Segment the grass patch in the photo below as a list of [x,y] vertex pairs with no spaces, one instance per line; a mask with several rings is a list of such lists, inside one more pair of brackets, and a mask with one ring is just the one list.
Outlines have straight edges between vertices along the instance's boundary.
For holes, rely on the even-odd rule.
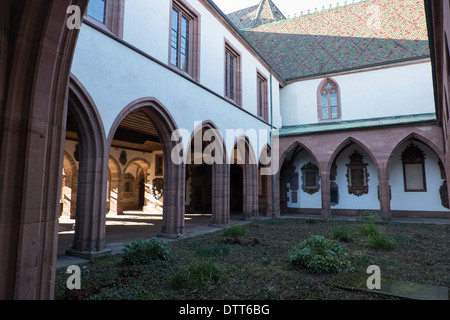
[[387,237],[386,235],[382,234],[377,234],[370,236],[367,240],[367,246],[368,246],[375,249],[381,249],[390,250],[394,248],[394,242]]
[[219,257],[226,256],[230,253],[230,248],[227,246],[218,246],[218,245],[213,248],[197,248],[194,255],[197,257],[205,258],[214,257],[218,258]]
[[237,237],[242,236],[245,234],[246,230],[244,226],[238,225],[233,225],[223,230],[222,233],[224,236],[231,237]]
[[332,234],[334,239],[344,242],[348,242],[352,241],[353,237],[353,230],[348,227],[344,226],[339,226],[341,227],[337,227],[332,230]]
[[357,227],[358,233],[363,236],[374,236],[380,234],[380,230],[378,226],[376,224],[370,223],[365,223]]
[[176,288],[192,287],[192,286],[196,287],[218,282],[224,279],[225,277],[222,271],[218,265],[210,261],[199,261],[195,260],[188,265],[181,267],[175,270],[171,278],[171,284]]

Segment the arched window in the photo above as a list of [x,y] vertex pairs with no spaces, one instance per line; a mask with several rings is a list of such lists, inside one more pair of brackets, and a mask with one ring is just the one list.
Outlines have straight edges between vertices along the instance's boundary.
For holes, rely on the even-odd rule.
[[328,79],[323,80],[318,89],[318,108],[319,120],[337,120],[341,118],[340,93],[339,87],[335,81],[327,78]]

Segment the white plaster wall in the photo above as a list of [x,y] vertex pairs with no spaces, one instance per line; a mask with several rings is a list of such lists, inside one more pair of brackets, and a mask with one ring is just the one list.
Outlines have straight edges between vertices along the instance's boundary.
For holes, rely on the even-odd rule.
[[[367,153],[358,146],[352,145],[344,150],[339,157],[336,163],[337,165],[337,171],[336,182],[339,187],[339,204],[335,206],[332,206],[332,209],[346,209],[369,210],[380,210],[380,203],[378,199],[378,176],[376,168],[373,162]],[[369,175],[368,179],[369,193],[359,197],[348,193],[348,184],[346,176],[347,170],[347,165],[350,161],[350,157],[354,152],[355,150],[363,156],[363,161],[368,164],[367,168]]]
[[[296,157],[294,161],[294,165],[296,169],[296,171],[299,175],[299,186],[297,203],[292,203],[290,195],[287,205],[290,208],[297,208],[320,209],[321,207],[321,189],[315,194],[311,195],[303,191],[301,187],[302,185],[302,173],[301,168],[309,162],[316,164],[312,156],[306,151],[301,151]],[[321,187],[321,181],[320,184]]]
[[425,169],[427,192],[405,192],[404,187],[403,168],[401,158],[401,154],[407,147],[409,143],[405,143],[393,156],[394,157],[388,170],[389,174],[389,182],[391,186],[392,197],[391,204],[391,210],[431,211],[448,211],[441,203],[441,199],[439,194],[439,190],[443,182],[440,175],[440,171],[438,163],[439,157],[428,147],[422,143],[414,142],[425,154]]
[[[72,73],[80,80],[94,100],[103,121],[104,128],[107,136],[115,119],[122,109],[134,100],[145,97],[154,97],[166,107],[174,118],[179,128],[187,130],[190,135],[197,121],[212,120],[225,135],[227,129],[260,130],[268,130],[269,126],[221,98],[224,93],[224,44],[225,38],[241,52],[242,64],[242,108],[256,115],[256,75],[257,69],[270,78],[270,72],[204,7],[197,0],[188,1],[201,14],[201,72],[200,83],[215,92],[219,97],[121,44],[87,25],[83,25],[79,36],[72,67]],[[146,1],[142,0],[126,1],[125,13],[124,36],[125,41],[167,64],[169,55],[169,26],[170,2],[163,0]],[[279,83],[273,78],[273,92],[274,126],[281,127],[281,116],[279,110]],[[260,142],[252,138],[251,142],[256,155],[260,154]],[[231,139],[227,142],[228,159],[235,141]],[[189,142],[185,138],[184,145]]]
[[[187,2],[200,14],[200,83],[223,96],[224,92],[224,82],[225,38],[241,53],[242,79],[242,107],[253,114],[257,114],[256,97],[257,97],[256,76],[257,69],[269,79],[271,72],[255,58],[255,54],[242,45],[228,29],[197,0],[191,0]],[[164,63],[169,63],[170,14],[170,1],[164,0],[134,0],[125,2],[124,40],[142,50]],[[279,110],[279,82],[273,78],[274,106],[274,121],[276,126],[281,126],[281,118]]]
[[[395,67],[389,67],[377,70],[367,71],[330,77],[338,83],[341,93],[342,121],[427,113],[435,113],[431,67],[430,62],[424,62]],[[324,78],[300,81],[288,85],[281,90],[281,113],[283,121],[283,126],[290,126],[315,123],[319,122],[317,111],[317,89]]]

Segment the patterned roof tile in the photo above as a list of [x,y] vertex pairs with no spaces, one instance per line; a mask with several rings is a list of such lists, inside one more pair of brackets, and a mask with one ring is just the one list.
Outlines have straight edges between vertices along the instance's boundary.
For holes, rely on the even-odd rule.
[[292,19],[287,19],[267,24],[252,29],[242,30],[248,40],[285,80],[295,79],[366,67],[429,56],[428,34],[423,0],[367,0],[361,2],[305,15]]

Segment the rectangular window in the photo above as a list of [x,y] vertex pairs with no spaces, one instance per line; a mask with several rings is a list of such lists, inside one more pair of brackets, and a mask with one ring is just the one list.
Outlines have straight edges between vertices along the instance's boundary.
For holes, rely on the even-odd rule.
[[267,78],[265,78],[262,74],[258,72],[257,75],[257,112],[258,116],[262,118],[266,121],[268,121],[268,85]]
[[103,24],[105,24],[106,9],[106,0],[90,0],[88,6],[88,15],[99,22]]
[[120,38],[124,37],[123,36],[123,30],[124,12],[125,0],[90,0],[88,5],[88,9],[86,15],[87,20],[92,23],[97,27],[101,28],[110,32]]
[[226,42],[225,51],[225,96],[233,101],[240,106],[241,101],[240,90],[241,92],[240,82],[241,84],[240,75],[240,54],[235,50]]
[[199,15],[186,3],[178,0],[173,2],[171,17],[170,40],[170,47],[169,60],[171,65],[187,73],[197,80],[199,73],[198,68],[199,64],[198,45],[199,19]]

